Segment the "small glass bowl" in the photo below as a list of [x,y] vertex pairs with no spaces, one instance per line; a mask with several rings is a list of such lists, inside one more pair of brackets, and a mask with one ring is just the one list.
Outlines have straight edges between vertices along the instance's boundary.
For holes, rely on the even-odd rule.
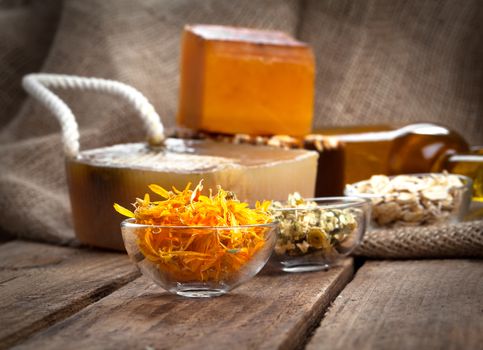
[[[168,292],[188,297],[212,297],[224,294],[256,275],[264,266],[272,253],[276,240],[278,228],[278,222],[264,224],[227,227],[177,226],[137,225],[133,219],[127,219],[121,223],[121,227],[124,244],[130,258],[136,265],[143,275],[147,276]],[[228,245],[235,248],[228,250]],[[217,249],[209,250],[216,245]]]
[[422,178],[426,177],[448,175],[457,176],[464,185],[460,187],[453,187],[451,190],[451,200],[444,199],[438,200],[439,199],[432,200],[412,197],[408,191],[402,190],[390,195],[386,195],[374,193],[361,193],[356,191],[354,187],[368,180],[365,180],[346,186],[344,193],[346,195],[366,199],[371,202],[371,212],[370,229],[391,228],[406,226],[424,226],[432,224],[453,223],[462,221],[468,212],[471,203],[472,191],[472,182],[471,178],[461,175],[438,173],[420,173],[416,174],[405,174],[392,176],[388,176],[389,179],[393,179],[399,176],[406,176]]
[[353,197],[325,197],[321,198],[304,199],[307,202],[315,202],[316,206],[304,206],[276,208],[273,212],[274,217],[280,222],[280,229],[272,260],[281,269],[286,272],[307,272],[327,269],[337,264],[340,259],[350,254],[361,243],[370,215],[370,203],[364,199]]

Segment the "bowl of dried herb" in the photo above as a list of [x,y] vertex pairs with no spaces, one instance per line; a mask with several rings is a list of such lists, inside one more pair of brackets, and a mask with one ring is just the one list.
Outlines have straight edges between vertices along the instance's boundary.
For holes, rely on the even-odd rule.
[[374,175],[369,179],[346,186],[345,194],[370,200],[372,207],[372,213],[371,228],[392,228],[410,226],[423,226],[435,224],[442,224],[461,221],[467,213],[471,201],[472,185],[472,180],[465,176],[446,173],[422,173],[420,174],[406,174],[394,176]]
[[285,272],[302,272],[327,269],[335,265],[344,257],[350,254],[360,244],[370,216],[370,203],[364,199],[353,197],[332,197],[304,199],[297,193],[290,195],[287,202],[273,202],[271,208],[274,220],[279,222],[280,226],[272,260],[276,264]]
[[270,201],[257,202],[253,209],[246,203],[239,201],[234,193],[219,188],[215,194],[210,190],[208,195],[202,195],[202,182],[192,191],[189,185],[183,190],[168,190],[152,184],[149,188],[162,199],[153,202],[148,194],[134,203],[135,210],[132,211],[115,204],[115,209],[120,213],[131,218],[122,222],[121,229],[126,251],[139,270],[168,292],[188,297],[209,297],[222,295],[250,279],[260,271],[269,259],[275,245],[279,223],[275,222],[269,210]]

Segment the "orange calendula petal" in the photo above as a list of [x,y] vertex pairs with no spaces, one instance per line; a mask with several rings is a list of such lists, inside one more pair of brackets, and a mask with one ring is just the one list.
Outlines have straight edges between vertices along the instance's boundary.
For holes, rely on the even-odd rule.
[[127,209],[116,203],[114,203],[114,209],[119,213],[123,215],[128,217],[135,218],[135,214],[131,211]]
[[195,188],[192,193],[190,198],[190,202],[192,202],[197,201],[200,195],[203,188],[203,178]]
[[167,199],[170,197],[170,192],[166,190],[162,187],[158,185],[154,184],[150,184],[152,185],[149,185],[149,189],[153,192]]

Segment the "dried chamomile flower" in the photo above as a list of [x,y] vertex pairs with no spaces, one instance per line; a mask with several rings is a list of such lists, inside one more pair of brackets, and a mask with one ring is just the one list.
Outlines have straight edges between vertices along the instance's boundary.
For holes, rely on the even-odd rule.
[[280,232],[275,249],[276,255],[285,255],[296,256],[314,253],[326,255],[333,253],[334,247],[346,240],[357,227],[357,222],[354,214],[348,209],[322,208],[318,206],[316,202],[306,200],[298,193],[294,193],[289,195],[286,203],[274,202],[271,208],[275,220],[279,221],[280,225]]

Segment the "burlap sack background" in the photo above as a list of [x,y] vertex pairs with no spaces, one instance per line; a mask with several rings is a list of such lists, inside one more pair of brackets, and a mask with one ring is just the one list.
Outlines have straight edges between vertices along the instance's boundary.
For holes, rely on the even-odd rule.
[[[181,30],[185,23],[214,23],[283,30],[313,44],[317,60],[316,126],[394,122],[403,123],[422,120],[441,122],[461,132],[473,143],[483,143],[483,34],[483,7],[479,0],[407,1],[364,0],[356,1],[307,0],[237,1],[215,0],[192,1],[184,0],[0,0],[0,230],[7,234],[54,242],[68,243],[73,241],[58,124],[46,110],[26,98],[20,87],[20,78],[25,73],[39,71],[94,76],[120,80],[133,85],[146,94],[168,126],[173,125],[177,107],[179,44]],[[81,129],[81,147],[89,148],[142,139],[144,135],[133,113],[123,104],[108,97],[89,94],[62,93],[76,115]]]

